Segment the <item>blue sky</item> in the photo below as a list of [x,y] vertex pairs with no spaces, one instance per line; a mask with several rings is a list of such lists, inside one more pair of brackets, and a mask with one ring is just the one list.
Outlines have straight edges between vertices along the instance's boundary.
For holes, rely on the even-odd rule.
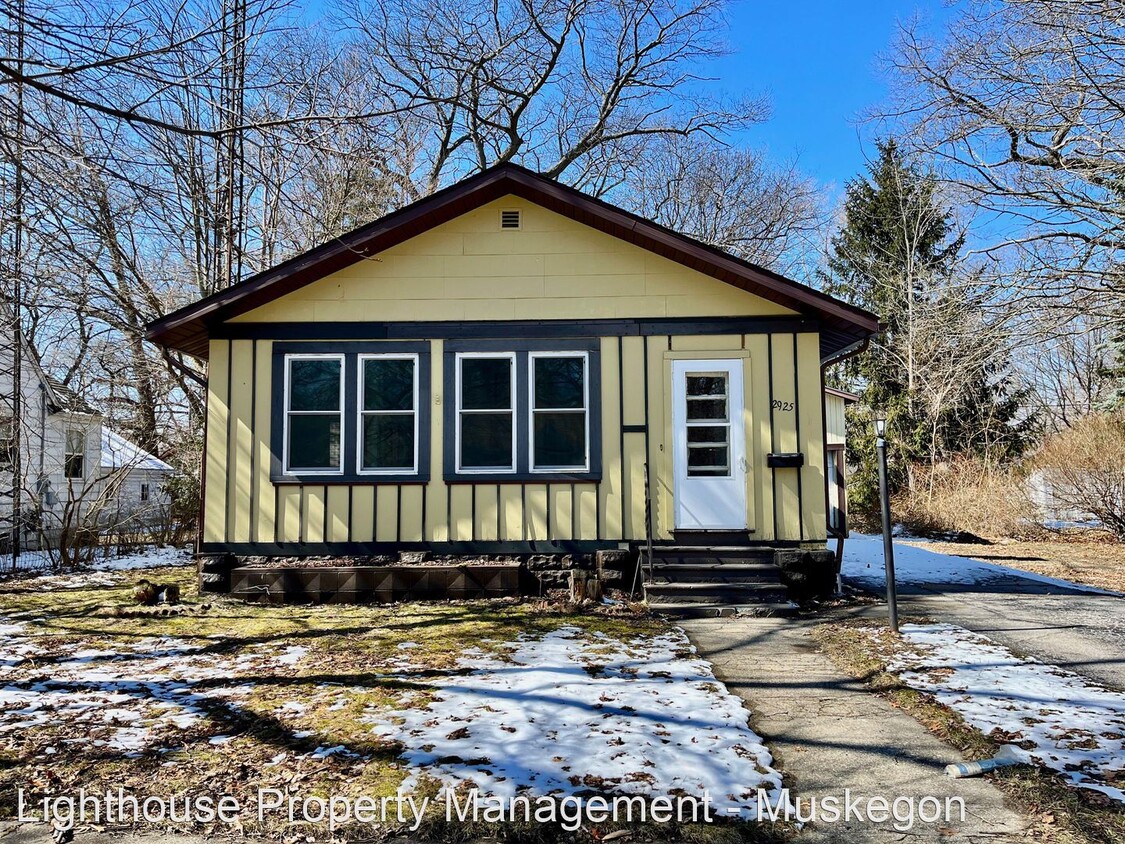
[[834,191],[865,168],[865,153],[871,154],[872,129],[859,123],[861,112],[884,101],[888,90],[880,73],[878,56],[892,46],[897,24],[919,18],[928,26],[941,23],[950,13],[940,0],[803,0],[799,2],[736,0],[730,7],[731,31],[729,37],[734,52],[717,67],[722,84],[731,91],[746,90],[767,95],[773,107],[771,120],[750,130],[745,137],[748,145],[766,148],[774,159],[797,158],[800,169]]

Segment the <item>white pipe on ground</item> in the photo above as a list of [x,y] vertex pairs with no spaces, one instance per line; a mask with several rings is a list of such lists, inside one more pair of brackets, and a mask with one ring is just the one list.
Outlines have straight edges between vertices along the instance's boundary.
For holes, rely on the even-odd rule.
[[978,776],[996,769],[1002,767],[1018,764],[1022,761],[1018,754],[1019,749],[1011,745],[1004,745],[994,757],[976,762],[950,764],[946,766],[945,773],[952,778],[961,778]]

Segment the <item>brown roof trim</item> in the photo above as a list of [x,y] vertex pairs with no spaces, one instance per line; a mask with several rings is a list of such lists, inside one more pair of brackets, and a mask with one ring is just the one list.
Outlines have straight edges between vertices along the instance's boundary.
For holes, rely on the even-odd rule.
[[862,398],[860,395],[830,387],[825,387],[824,392],[829,395],[833,395],[842,399],[846,402],[859,402]]
[[647,220],[519,166],[504,163],[470,177],[314,249],[294,257],[230,287],[149,323],[146,337],[155,343],[206,358],[209,327],[237,316],[508,194],[517,196],[732,285],[821,320],[827,329],[854,341],[879,331],[876,315]]

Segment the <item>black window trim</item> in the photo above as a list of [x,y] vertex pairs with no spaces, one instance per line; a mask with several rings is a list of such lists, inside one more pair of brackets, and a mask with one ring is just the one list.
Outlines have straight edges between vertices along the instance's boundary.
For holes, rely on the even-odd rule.
[[[443,458],[444,481],[455,484],[490,483],[496,484],[515,483],[596,482],[602,479],[602,442],[600,341],[596,338],[544,339],[466,339],[446,340],[443,349],[443,391],[445,396],[443,420],[444,439]],[[516,471],[458,471],[457,440],[457,356],[462,353],[515,354],[515,392],[516,400],[514,432],[516,453]],[[587,378],[587,415],[589,462],[587,470],[533,470],[531,466],[530,352],[585,353]]]
[[[428,483],[430,479],[431,414],[432,410],[430,345],[428,341],[366,341],[297,342],[275,342],[272,347],[271,418],[270,441],[270,481],[276,484],[362,484],[366,485]],[[418,460],[417,471],[388,473],[360,472],[359,436],[360,430],[359,396],[360,390],[360,356],[381,354],[416,356],[417,403],[416,414]],[[301,355],[340,355],[344,363],[343,423],[341,432],[342,470],[287,472],[284,462],[285,438],[287,358]]]

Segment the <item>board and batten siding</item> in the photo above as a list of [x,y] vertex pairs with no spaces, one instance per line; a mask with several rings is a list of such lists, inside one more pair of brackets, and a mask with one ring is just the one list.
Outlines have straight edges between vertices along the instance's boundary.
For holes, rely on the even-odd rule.
[[846,420],[845,414],[846,400],[841,396],[830,393],[826,393],[824,397],[825,405],[826,433],[826,441],[828,446],[844,446],[846,441]]
[[[575,320],[574,337],[591,336],[581,319],[795,316],[794,312],[516,197],[493,202],[231,320],[210,342],[203,525],[204,550],[223,548],[242,553],[308,553],[355,544],[371,547],[431,543],[578,543],[607,546],[645,539],[644,474],[648,462],[655,540],[672,539],[671,362],[676,359],[741,358],[744,364],[748,515],[754,541],[820,542],[825,538],[825,436],[818,334],[813,331],[741,334],[688,334],[600,337],[602,473],[600,482],[445,483],[442,472],[444,443],[443,340],[430,337],[409,338],[430,342],[431,476],[427,483],[273,483],[270,476],[272,385],[273,340],[289,340],[282,327],[271,337],[271,324],[302,324],[304,339],[317,339],[315,325],[428,321]],[[802,468],[768,468],[769,452],[803,452]],[[499,210],[521,210],[521,230],[499,231]],[[237,338],[249,325],[256,339]]]

